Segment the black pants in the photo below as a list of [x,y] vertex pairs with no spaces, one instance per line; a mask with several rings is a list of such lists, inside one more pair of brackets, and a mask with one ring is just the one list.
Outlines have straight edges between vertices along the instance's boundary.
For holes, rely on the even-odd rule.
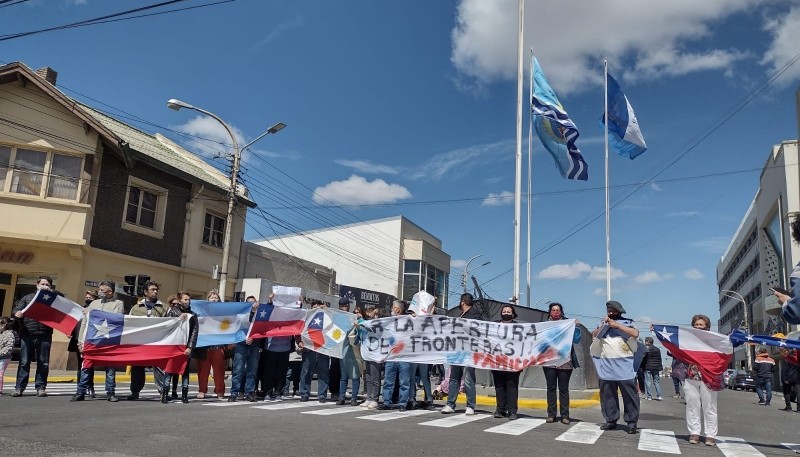
[[637,375],[636,380],[638,385],[639,391],[640,392],[645,392],[646,388],[645,383],[645,371],[642,367],[637,371]]
[[[797,389],[797,385],[792,383],[782,383],[783,393],[785,404],[786,407],[791,409],[792,405],[791,404],[793,400],[795,401],[797,400],[796,395]],[[798,405],[798,411],[800,411],[800,402]]]
[[292,394],[299,392],[300,375],[302,367],[302,361],[287,361],[287,371],[286,375],[284,388],[283,392],[287,397],[290,393],[289,388],[292,387]]
[[503,414],[507,413],[509,414],[513,413],[516,414],[518,409],[518,388],[521,372],[515,371],[513,372],[492,370],[492,374],[496,392],[496,397],[497,411]]
[[[131,393],[138,394],[143,388],[145,384],[145,367],[135,366],[131,367],[130,382],[130,389]],[[159,392],[164,384],[163,380],[165,376],[164,372],[161,368],[153,367],[154,382]]]
[[340,359],[334,357],[330,357],[329,382],[328,386],[333,399],[339,397],[339,392],[341,376],[341,372]]
[[544,374],[546,379],[547,397],[547,413],[548,417],[556,417],[556,390],[558,390],[558,399],[560,414],[562,418],[569,418],[569,382],[573,369],[559,369],[552,367],[543,367]]
[[624,420],[630,426],[636,426],[639,418],[640,399],[637,392],[636,385],[636,378],[622,381],[599,380],[599,389],[602,413],[607,423],[616,423],[620,417],[618,391],[621,391],[624,407]]
[[263,357],[260,366],[261,371],[260,376],[262,380],[262,387],[265,394],[274,396],[281,395],[285,386],[290,352],[276,352],[265,350],[261,353]]

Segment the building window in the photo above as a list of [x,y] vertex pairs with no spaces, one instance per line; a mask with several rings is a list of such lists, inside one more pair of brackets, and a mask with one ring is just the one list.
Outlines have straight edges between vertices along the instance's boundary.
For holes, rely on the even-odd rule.
[[71,200],[77,200],[81,181],[81,172],[83,165],[83,157],[14,147],[0,144],[0,191],[24,195]]
[[128,190],[125,205],[126,210],[123,216],[123,228],[156,237],[163,237],[163,230],[168,194],[167,190],[137,178],[129,176]]
[[210,213],[206,213],[205,218],[205,222],[203,234],[203,244],[219,248],[222,248],[224,237],[225,226],[226,222],[223,218]]
[[407,301],[412,299],[414,295],[422,289],[438,298],[436,306],[443,307],[447,307],[447,302],[449,274],[442,271],[429,264],[416,260],[405,260],[404,265],[403,286],[402,299]]

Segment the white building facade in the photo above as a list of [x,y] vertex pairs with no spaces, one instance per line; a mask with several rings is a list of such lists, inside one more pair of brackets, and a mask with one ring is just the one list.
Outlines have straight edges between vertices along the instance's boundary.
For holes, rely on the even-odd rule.
[[[759,334],[790,330],[780,318],[780,307],[769,289],[776,286],[788,289],[788,278],[794,265],[800,258],[800,247],[792,242],[788,227],[792,219],[800,213],[800,172],[798,168],[798,141],[787,141],[773,147],[761,173],[759,188],[728,247],[717,266],[717,282],[720,295],[720,317],[718,322],[720,333],[726,334],[738,328],[745,328],[745,306],[749,306],[750,331]],[[746,352],[742,346],[736,350],[733,364],[737,368],[746,367]]]
[[337,283],[392,295],[400,299],[411,300],[413,294],[423,289],[437,297],[437,306],[446,308],[449,290],[450,256],[442,250],[442,241],[403,216],[387,218],[315,230],[299,234],[291,234],[254,241],[256,243],[335,270]]

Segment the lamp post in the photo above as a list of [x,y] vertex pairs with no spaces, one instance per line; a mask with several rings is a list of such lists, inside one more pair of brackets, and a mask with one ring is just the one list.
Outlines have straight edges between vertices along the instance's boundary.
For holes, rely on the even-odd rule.
[[276,124],[244,147],[240,149],[236,137],[228,124],[215,114],[177,99],[171,99],[167,101],[167,107],[176,111],[184,108],[197,111],[206,115],[214,119],[222,125],[230,136],[234,150],[233,155],[233,163],[230,180],[230,188],[228,197],[228,205],[223,245],[222,261],[220,270],[218,291],[221,299],[225,302],[227,285],[230,245],[231,227],[233,219],[233,214],[236,203],[237,194],[236,194],[241,157],[241,152],[268,134],[277,132],[284,128],[286,124],[280,123]]
[[[465,266],[464,271],[462,277],[462,286],[465,294],[467,292],[467,287],[468,271],[470,263],[474,260],[482,256],[482,254],[474,256],[468,260]],[[492,261],[488,261],[475,268],[476,269],[489,264]]]
[[[735,298],[742,302],[743,305],[745,330],[748,335],[752,334],[751,325],[750,312],[748,304],[744,299],[742,295],[732,290],[720,290],[720,293],[730,298]],[[745,345],[746,355],[747,369],[752,371],[753,359],[752,349],[749,345]]]

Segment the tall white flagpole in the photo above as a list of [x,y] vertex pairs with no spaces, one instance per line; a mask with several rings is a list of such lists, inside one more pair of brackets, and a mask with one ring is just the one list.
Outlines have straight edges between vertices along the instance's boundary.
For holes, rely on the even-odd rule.
[[[526,307],[531,308],[531,231],[532,209],[532,124],[532,111],[529,104],[528,116],[529,120],[528,162],[528,183],[527,206],[527,273],[526,277],[527,281],[526,294]],[[531,78],[528,101],[531,102],[534,90],[533,83],[533,78]],[[532,64],[533,51],[532,47],[530,51],[531,56],[530,60]],[[531,76],[533,73],[533,69],[531,65]]]
[[606,292],[607,300],[611,300],[611,267],[610,234],[609,192],[609,159],[608,136],[608,84],[607,59],[604,59],[604,118],[605,162],[605,224],[606,246]]
[[523,77],[523,46],[524,24],[524,0],[518,0],[519,8],[518,46],[517,99],[516,147],[515,193],[514,237],[514,267],[513,290],[513,304],[519,304],[520,254],[520,236],[522,169],[522,113]]

